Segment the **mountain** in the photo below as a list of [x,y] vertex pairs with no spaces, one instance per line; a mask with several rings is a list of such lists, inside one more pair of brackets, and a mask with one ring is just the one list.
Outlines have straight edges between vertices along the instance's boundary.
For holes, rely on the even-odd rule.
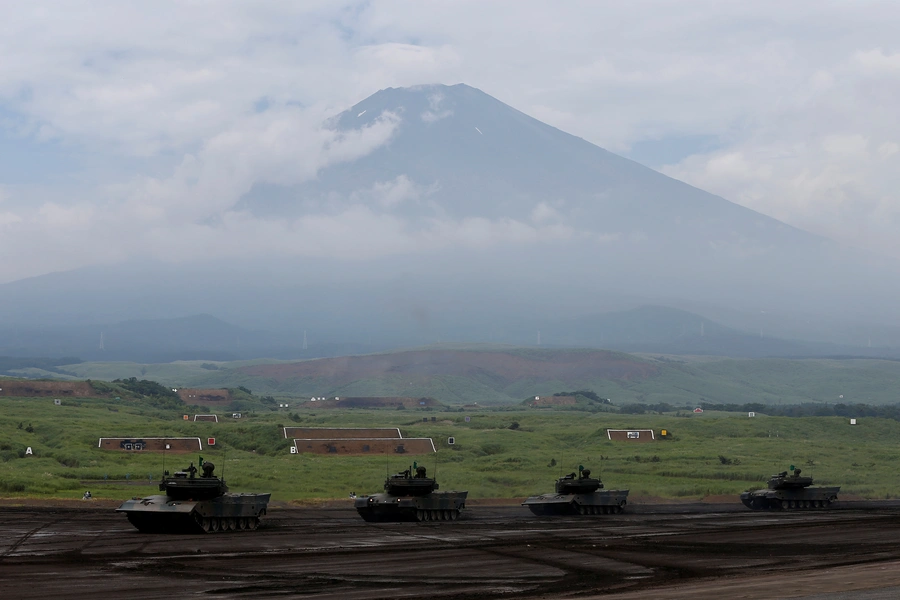
[[[752,311],[797,311],[811,315],[834,314],[860,319],[887,318],[897,321],[890,303],[900,269],[896,263],[808,233],[661,174],[538,121],[467,85],[436,85],[380,91],[334,118],[332,125],[342,133],[363,128],[390,114],[398,126],[389,143],[360,159],[323,169],[316,179],[295,187],[254,186],[240,206],[263,216],[299,215],[311,210],[359,203],[379,207],[421,229],[434,222],[512,223],[533,229],[538,241],[492,249],[484,255],[459,250],[451,254],[456,265],[464,266],[474,286],[499,274],[516,288],[568,286],[575,293],[640,296],[644,299],[716,303]],[[437,269],[448,259],[440,255],[431,257]],[[428,276],[412,269],[414,276]]]
[[[338,356],[384,349],[358,344],[335,344],[319,341],[312,350],[305,348],[301,337],[239,327],[208,315],[202,314],[168,319],[134,320],[103,324],[16,328],[0,328],[0,357],[57,357],[68,356],[91,361],[131,361],[143,363],[162,363],[186,360],[231,361],[258,357],[281,358],[304,358]],[[32,366],[44,368],[44,360],[36,360],[31,364],[19,364],[21,361],[7,360],[15,370]]]
[[[745,354],[803,354],[809,346],[796,342],[775,343],[771,338],[808,339],[837,348],[900,347],[900,325],[892,302],[900,287],[898,264],[811,234],[668,177],[538,121],[476,89],[460,84],[382,90],[333,118],[328,125],[344,136],[383,121],[393,123],[391,139],[366,155],[321,169],[315,178],[297,186],[257,182],[235,207],[272,221],[335,214],[352,208],[376,216],[374,223],[389,223],[407,244],[385,253],[358,253],[347,258],[282,258],[178,264],[133,263],[53,274],[0,286],[0,349],[6,332],[123,322],[209,314],[248,331],[275,331],[285,343],[266,342],[262,347],[297,350],[297,340],[307,331],[309,347],[382,349],[442,342],[535,343],[538,329],[544,344],[601,345],[613,343],[630,350],[724,352],[741,345]],[[730,330],[674,339],[680,317],[657,321],[640,311],[612,327],[594,316],[631,310],[648,305],[678,308],[718,322]],[[204,351],[234,353],[235,331],[203,345]],[[354,240],[335,235],[333,244],[352,247]],[[197,349],[172,338],[172,349]]]

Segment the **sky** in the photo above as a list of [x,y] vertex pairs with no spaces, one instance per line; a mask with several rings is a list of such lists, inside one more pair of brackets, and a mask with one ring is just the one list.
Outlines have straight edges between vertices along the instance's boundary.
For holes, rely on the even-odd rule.
[[[486,0],[341,2],[330,0],[246,2],[201,0],[20,2],[0,0],[0,256],[0,282],[86,266],[146,258],[174,261],[228,257],[240,253],[302,255],[311,236],[361,236],[380,227],[402,233],[404,226],[360,205],[340,214],[309,214],[292,221],[254,217],[234,207],[255,183],[286,185],[304,182],[328,165],[362,156],[388,142],[396,122],[390,114],[355,134],[340,135],[323,126],[325,120],[382,88],[434,83],[471,85],[542,121],[698,187],[801,228],[900,259],[900,122],[896,107],[900,92],[900,3],[855,1],[569,1],[564,3]],[[375,235],[359,258],[408,247]]]

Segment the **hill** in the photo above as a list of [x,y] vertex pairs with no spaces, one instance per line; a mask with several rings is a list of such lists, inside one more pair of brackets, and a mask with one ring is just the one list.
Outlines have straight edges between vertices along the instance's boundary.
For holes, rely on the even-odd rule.
[[302,361],[255,361],[230,363],[182,362],[160,365],[144,365],[137,363],[82,363],[63,367],[76,377],[108,380],[133,377],[152,379],[173,387],[210,388],[247,388],[258,394],[289,398],[372,396],[433,398],[445,404],[519,404],[526,398],[587,389],[619,406],[630,403],[688,405],[706,402],[721,404],[798,404],[810,402],[889,404],[897,401],[894,383],[900,375],[900,361],[877,359],[739,359],[651,354],[634,355],[593,349],[563,350],[485,346],[454,347],[446,346],[378,354]]

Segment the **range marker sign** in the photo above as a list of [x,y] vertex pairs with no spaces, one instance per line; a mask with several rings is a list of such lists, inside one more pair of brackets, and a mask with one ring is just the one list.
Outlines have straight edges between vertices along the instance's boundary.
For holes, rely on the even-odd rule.
[[210,447],[211,446],[215,445],[215,438],[209,438],[207,439],[207,443]]

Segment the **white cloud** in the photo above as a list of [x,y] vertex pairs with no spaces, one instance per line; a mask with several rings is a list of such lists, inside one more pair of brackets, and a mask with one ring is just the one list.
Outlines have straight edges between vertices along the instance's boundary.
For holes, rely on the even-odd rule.
[[400,175],[393,180],[384,182],[377,182],[370,189],[358,191],[351,195],[351,201],[373,203],[384,209],[394,209],[407,202],[416,202],[433,191],[433,186],[424,187],[417,184],[405,175]]
[[22,217],[12,212],[6,211],[8,212],[0,212],[0,228],[22,222]]
[[439,93],[434,93],[429,96],[429,110],[424,111],[421,115],[421,119],[425,122],[430,123],[446,118],[452,115],[453,111],[449,109],[442,109],[442,104],[444,100],[443,94]]
[[860,51],[855,54],[855,58],[864,71],[871,73],[896,73],[900,72],[900,53],[885,53],[883,49],[878,48],[866,51]]
[[533,208],[531,215],[531,220],[535,223],[540,223],[557,220],[561,220],[561,215],[556,209],[544,202],[540,202]]

